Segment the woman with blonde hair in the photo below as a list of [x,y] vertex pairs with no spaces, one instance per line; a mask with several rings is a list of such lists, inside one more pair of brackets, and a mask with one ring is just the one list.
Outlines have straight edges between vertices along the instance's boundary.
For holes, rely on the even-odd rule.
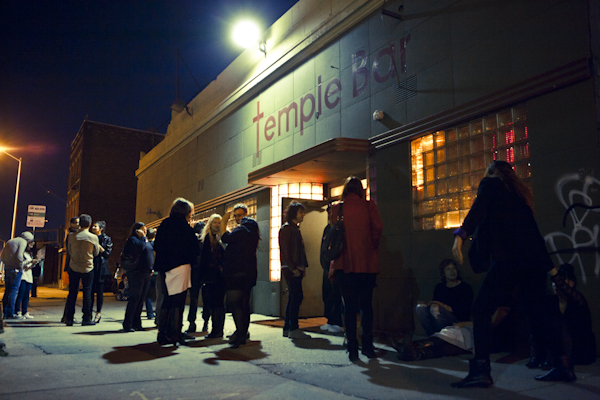
[[222,217],[218,214],[212,214],[200,235],[201,247],[200,276],[204,283],[203,292],[204,308],[209,309],[212,320],[211,332],[207,336],[207,338],[222,338],[225,316],[225,281],[223,277],[224,248],[220,240]]

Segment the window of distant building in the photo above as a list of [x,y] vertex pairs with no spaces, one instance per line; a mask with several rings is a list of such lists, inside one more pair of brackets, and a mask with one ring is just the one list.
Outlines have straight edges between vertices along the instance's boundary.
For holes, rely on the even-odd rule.
[[509,162],[515,168],[516,174],[531,188],[529,140],[525,106],[520,106],[503,110],[499,112],[439,131],[431,132],[411,141],[413,220],[414,229],[418,231],[426,230],[454,228],[462,224],[476,196],[479,183],[484,176],[486,168],[493,160],[503,160]]

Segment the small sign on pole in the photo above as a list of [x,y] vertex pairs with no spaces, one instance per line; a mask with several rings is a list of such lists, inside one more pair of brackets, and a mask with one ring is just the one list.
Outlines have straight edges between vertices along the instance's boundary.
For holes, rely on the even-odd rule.
[[26,226],[29,227],[39,228],[43,228],[45,224],[45,220],[46,206],[42,205],[29,205],[28,208],[27,218],[27,222]]

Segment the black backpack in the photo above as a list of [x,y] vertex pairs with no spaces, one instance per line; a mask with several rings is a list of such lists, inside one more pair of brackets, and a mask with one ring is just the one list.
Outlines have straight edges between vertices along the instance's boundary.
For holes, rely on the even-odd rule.
[[343,221],[343,202],[341,202],[339,212],[336,223],[325,233],[321,246],[320,258],[321,264],[325,270],[325,265],[327,265],[327,270],[331,261],[337,259],[342,253],[345,246],[345,229]]

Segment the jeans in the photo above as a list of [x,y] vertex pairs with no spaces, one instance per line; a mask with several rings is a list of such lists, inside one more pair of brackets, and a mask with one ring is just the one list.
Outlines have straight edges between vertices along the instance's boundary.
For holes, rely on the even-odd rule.
[[360,311],[361,315],[362,337],[362,343],[363,349],[373,348],[373,336],[372,332],[373,320],[372,295],[376,280],[376,273],[345,273],[342,271],[336,271],[335,276],[341,287],[345,310],[345,317],[346,333],[349,349],[358,348],[357,329],[357,320],[356,315]]
[[15,314],[14,310],[15,304],[20,286],[23,270],[7,270],[5,276],[5,292],[3,298],[4,318],[11,318]]
[[322,294],[324,305],[324,315],[327,319],[327,323],[331,325],[343,326],[342,313],[343,311],[341,290],[338,282],[333,282],[328,278],[329,270],[323,270]]
[[150,281],[145,301],[146,307],[147,318],[149,319],[153,319],[154,317],[154,311],[152,303],[151,292],[152,292],[152,288],[156,286],[156,275],[152,274],[150,277]]
[[92,272],[94,276],[93,275],[93,280],[91,298],[91,306],[93,309],[94,297],[96,298],[96,313],[100,313],[102,309],[103,303],[104,281],[100,275],[102,271],[94,269]]
[[428,336],[440,331],[447,326],[453,325],[458,320],[453,313],[436,304],[433,304],[429,306],[421,304],[416,306],[416,314]]
[[87,322],[91,321],[91,295],[93,280],[93,271],[85,273],[76,272],[69,268],[69,292],[67,297],[66,312],[66,322],[73,322],[75,311],[75,306],[79,289],[80,280],[83,288],[83,305],[82,309],[83,315],[83,322]]
[[123,325],[124,329],[138,328],[142,328],[141,319],[141,314],[149,286],[150,280],[150,272],[144,272],[132,271],[128,273],[129,289],[129,295]]
[[285,314],[284,330],[294,330],[299,328],[298,317],[299,313],[299,309],[303,300],[302,280],[303,276],[295,277],[292,271],[288,268],[282,268],[281,272],[285,279],[288,287],[288,297]]
[[29,300],[29,295],[32,287],[32,283],[26,282],[25,280],[21,280],[21,282],[18,293],[17,299],[15,305],[15,313],[22,311],[22,314],[28,313],[27,312]]
[[[202,285],[199,278],[198,273],[195,269],[192,269],[192,278],[191,287],[189,290],[190,300],[188,314],[188,322],[193,323],[196,321],[198,304],[200,292]],[[203,306],[206,307],[206,305]]]

